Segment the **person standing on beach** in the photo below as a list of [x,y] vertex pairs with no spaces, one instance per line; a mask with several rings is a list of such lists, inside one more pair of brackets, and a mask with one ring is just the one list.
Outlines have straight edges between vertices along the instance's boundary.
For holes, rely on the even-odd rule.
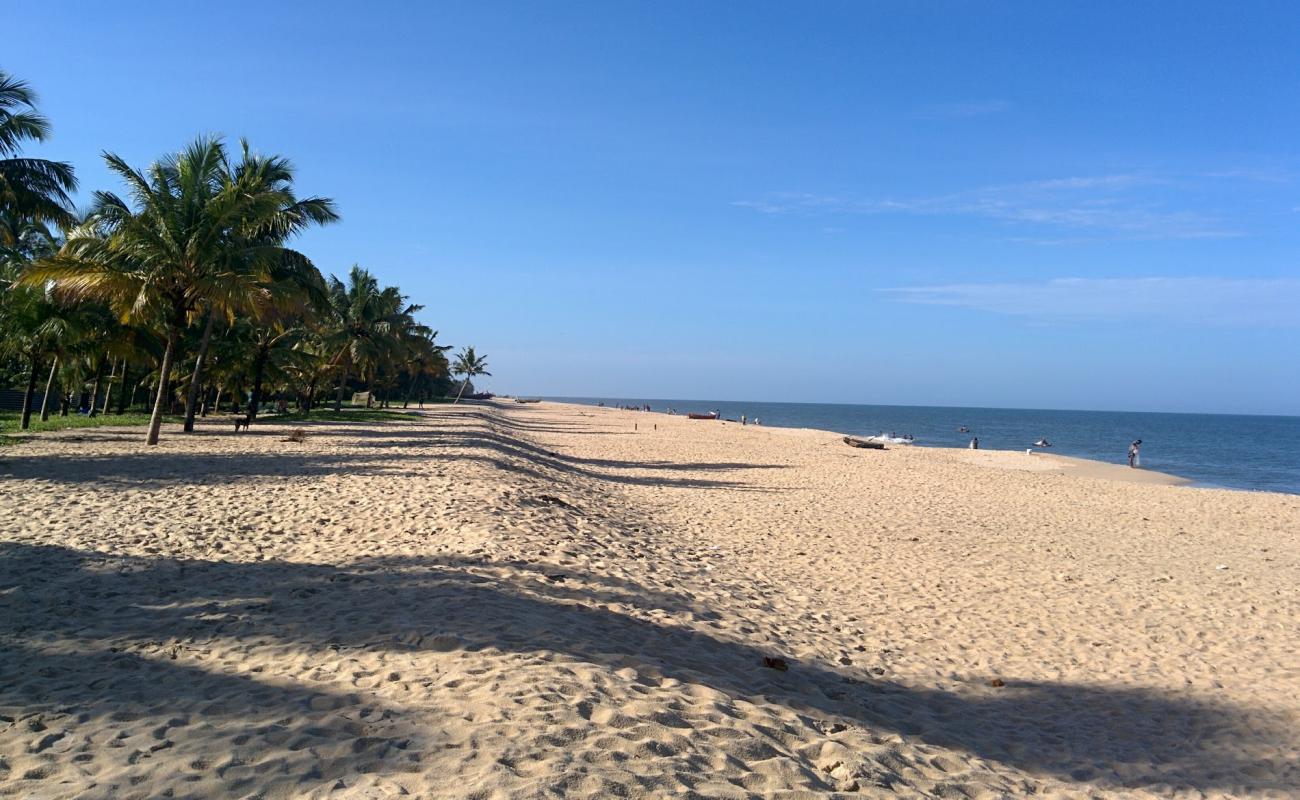
[[1139,439],[1132,442],[1128,450],[1128,465],[1132,468],[1138,468],[1140,465],[1140,447],[1143,441]]
[[977,437],[973,437],[970,442],[969,447],[970,449],[975,450],[979,449],[979,441]]

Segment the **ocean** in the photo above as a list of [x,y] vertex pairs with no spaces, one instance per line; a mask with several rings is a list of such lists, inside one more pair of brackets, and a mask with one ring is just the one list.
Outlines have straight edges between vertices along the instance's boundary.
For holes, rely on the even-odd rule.
[[981,449],[1024,450],[1042,436],[1053,444],[1048,452],[1120,464],[1126,463],[1128,443],[1141,438],[1141,467],[1183,477],[1200,486],[1300,494],[1300,417],[1169,413],[1041,410],[662,399],[550,397],[551,400],[596,405],[649,405],[657,412],[673,407],[679,413],[719,410],[725,418],[759,418],[763,425],[822,429],[850,435],[911,434],[917,446],[966,447],[973,435],[979,437]]

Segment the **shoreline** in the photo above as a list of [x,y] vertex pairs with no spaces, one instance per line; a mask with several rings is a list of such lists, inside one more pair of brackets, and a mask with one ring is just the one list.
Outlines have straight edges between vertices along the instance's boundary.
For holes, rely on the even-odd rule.
[[[957,458],[969,453],[970,462],[994,468],[1056,473],[1076,477],[1124,482],[1252,492],[1262,491],[1267,493],[1286,494],[1264,490],[1236,489],[1229,487],[1196,486],[1196,480],[1173,474],[1074,456],[1068,456],[1037,450],[1027,453],[1021,450],[999,449],[985,449],[973,450],[935,445],[914,444],[887,446],[886,450],[908,449],[941,452]],[[817,428],[793,427],[774,425],[744,425],[729,419],[691,421],[703,425],[712,423],[765,431],[794,431],[834,437],[854,436],[858,435]],[[671,414],[661,411],[639,411],[543,399],[542,402],[553,406],[577,409],[595,409],[632,414],[654,414],[670,418],[685,418],[680,414]],[[1043,468],[1043,461],[1051,462],[1054,466]],[[1018,459],[1038,459],[1019,463]],[[979,454],[997,454],[986,458]]]

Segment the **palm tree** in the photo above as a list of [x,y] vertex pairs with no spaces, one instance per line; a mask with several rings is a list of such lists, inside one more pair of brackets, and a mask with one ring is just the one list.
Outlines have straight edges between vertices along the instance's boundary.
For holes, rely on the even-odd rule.
[[[453,346],[436,344],[437,331],[431,331],[412,340],[408,346],[405,368],[408,378],[403,408],[408,407],[412,393],[421,379],[426,376],[437,378],[449,374],[450,366],[445,354]],[[421,408],[423,403],[423,393],[420,397]]]
[[[142,173],[114,154],[105,154],[106,165],[126,183],[133,205],[109,192],[96,192],[89,220],[71,231],[60,253],[36,263],[23,277],[30,284],[52,280],[69,296],[105,300],[125,323],[144,318],[159,320],[165,346],[158,374],[157,393],[146,442],[157,445],[163,413],[171,400],[171,379],[180,340],[191,319],[211,307],[228,308],[255,306],[266,299],[273,265],[306,259],[271,240],[293,233],[293,220],[278,216],[285,208],[286,191],[247,192],[248,183],[232,179],[223,144],[216,138],[199,138],[183,151],[160,160]],[[332,217],[329,201],[319,201],[315,211],[298,219]],[[269,214],[278,221],[264,222]]]
[[380,287],[376,277],[356,264],[349,272],[347,285],[332,276],[329,282],[329,301],[333,316],[325,341],[335,355],[330,363],[342,366],[335,402],[335,411],[341,410],[343,395],[354,368],[372,386],[377,372],[401,345],[403,332],[412,330],[414,313],[421,307],[409,305],[397,287]]
[[20,157],[21,145],[24,141],[44,141],[50,134],[50,125],[47,119],[36,111],[37,96],[26,83],[0,70],[0,211],[7,212],[0,215],[0,245],[12,245],[20,235],[13,224],[28,221],[65,227],[75,223],[69,192],[75,191],[77,184],[73,169],[70,164],[42,159]]
[[390,398],[388,388],[396,386],[402,371],[400,365],[404,365],[416,350],[425,346],[432,331],[429,327],[417,321],[414,317],[424,306],[406,303],[408,298],[402,295],[397,287],[386,287],[381,294],[381,304],[383,308],[383,316],[386,321],[371,371],[371,383],[382,374],[385,389],[382,404],[386,407]]
[[452,368],[453,374],[464,375],[465,379],[453,404],[458,403],[472,377],[479,375],[492,376],[487,370],[487,363],[486,356],[477,356],[472,345],[456,355]]
[[206,319],[186,399],[184,430],[192,433],[205,361],[215,320],[219,314],[232,322],[238,314],[261,316],[268,313],[277,313],[306,302],[319,306],[325,304],[325,287],[323,277],[306,256],[283,245],[287,240],[311,226],[327,224],[339,219],[330,199],[314,197],[300,200],[292,192],[293,168],[287,160],[277,156],[265,157],[252,153],[247,141],[241,141],[242,162],[224,170],[222,191],[242,196],[248,204],[247,216],[231,223],[226,245],[220,252],[222,271],[235,272],[260,284],[260,292],[248,292],[245,281],[230,281],[230,288],[235,290],[217,294],[208,299]]
[[49,255],[54,250],[53,239],[43,224],[27,219],[21,221],[12,209],[0,213],[0,227],[10,232],[11,240],[6,244],[0,244],[0,355],[22,359],[29,364],[29,374],[22,405],[21,429],[29,428],[35,387],[40,373],[42,359],[47,353],[56,328],[51,322],[57,315],[55,305],[46,286],[30,287],[16,285],[23,270],[33,259]]

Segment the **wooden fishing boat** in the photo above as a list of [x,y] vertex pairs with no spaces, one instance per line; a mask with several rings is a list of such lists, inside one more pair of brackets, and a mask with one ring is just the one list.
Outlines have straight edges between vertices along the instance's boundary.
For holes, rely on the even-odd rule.
[[843,436],[844,443],[852,447],[867,449],[875,449],[882,450],[886,449],[884,443],[848,436]]
[[701,420],[716,420],[719,416],[713,412],[708,413],[688,413],[687,415],[688,419]]
[[521,404],[526,404],[539,403],[542,401],[539,399],[534,399],[516,398],[514,402]]

